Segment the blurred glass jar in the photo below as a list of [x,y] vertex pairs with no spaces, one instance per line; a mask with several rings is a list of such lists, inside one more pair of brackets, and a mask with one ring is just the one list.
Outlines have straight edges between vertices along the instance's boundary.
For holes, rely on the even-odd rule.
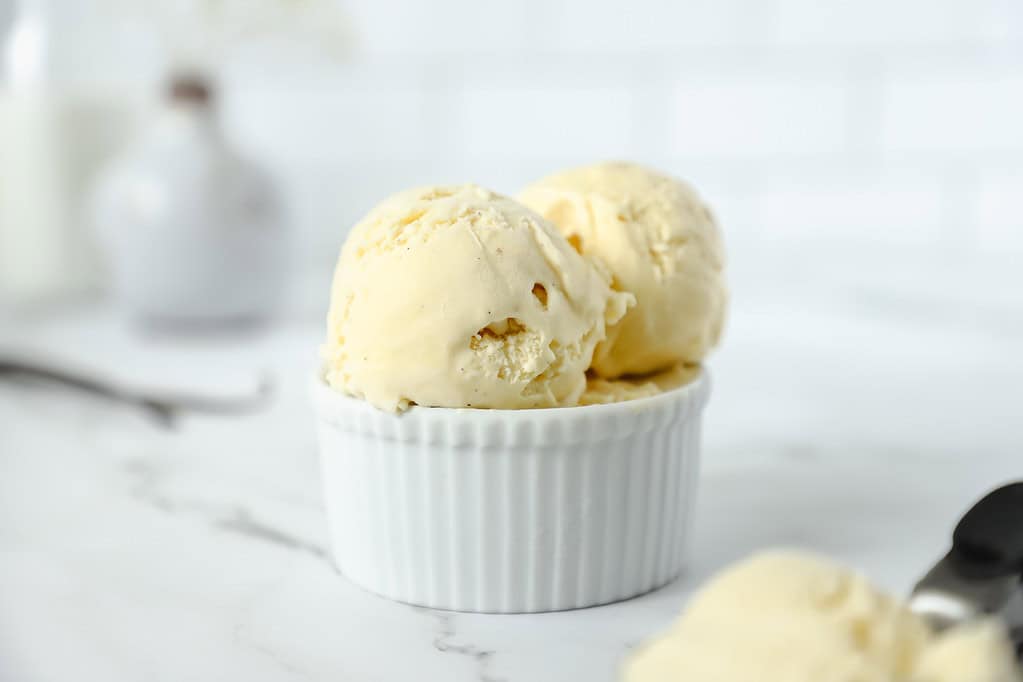
[[[49,0],[15,0],[10,28],[0,39],[3,49],[3,81],[0,85],[0,303],[30,308],[93,290],[100,280],[95,254],[84,220],[85,200],[96,169],[116,152],[131,132],[143,105],[138,86],[155,60],[145,47],[146,37],[109,22],[75,3],[62,4]],[[134,58],[124,61],[122,51],[116,59],[110,54],[118,49],[130,52]]]
[[210,79],[196,73],[183,73],[170,78],[165,104],[137,141],[102,172],[93,197],[93,220],[112,279],[113,294],[126,312],[137,321],[163,328],[252,322],[270,317],[281,302],[288,268],[289,241],[284,226],[282,200],[274,183],[260,167],[240,156],[223,135],[217,116],[214,91]]

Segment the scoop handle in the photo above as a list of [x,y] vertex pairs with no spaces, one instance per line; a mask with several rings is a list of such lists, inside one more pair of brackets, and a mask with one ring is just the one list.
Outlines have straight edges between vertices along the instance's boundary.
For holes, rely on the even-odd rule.
[[957,570],[965,577],[978,580],[986,580],[1016,576],[1023,576],[1023,481],[1002,486],[986,495],[965,514],[955,529],[953,535],[953,546],[950,558]]

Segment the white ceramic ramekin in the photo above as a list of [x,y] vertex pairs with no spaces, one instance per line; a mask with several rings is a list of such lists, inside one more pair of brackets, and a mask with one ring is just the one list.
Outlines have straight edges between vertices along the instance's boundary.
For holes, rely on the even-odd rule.
[[607,405],[529,410],[414,408],[395,416],[331,389],[318,377],[313,383],[333,558],[340,572],[365,589],[399,601],[441,609],[481,612],[540,612],[592,606],[628,598],[663,586],[682,570],[698,472],[701,414],[711,388],[705,370],[692,383],[656,396]]

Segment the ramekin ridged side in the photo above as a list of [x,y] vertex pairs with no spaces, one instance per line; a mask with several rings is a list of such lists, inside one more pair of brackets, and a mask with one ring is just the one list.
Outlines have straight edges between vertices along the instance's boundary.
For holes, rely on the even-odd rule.
[[705,370],[692,383],[656,396],[607,405],[533,410],[487,410],[414,407],[401,415],[389,414],[331,389],[318,377],[311,386],[317,415],[325,496],[334,562],[342,574],[363,588],[395,600],[439,609],[501,613],[554,611],[608,603],[638,595],[670,582],[683,568],[698,474],[702,412],[711,387]]

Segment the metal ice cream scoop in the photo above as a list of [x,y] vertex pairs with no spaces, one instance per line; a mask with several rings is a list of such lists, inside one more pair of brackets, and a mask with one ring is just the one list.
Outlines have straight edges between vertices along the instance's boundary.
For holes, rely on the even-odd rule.
[[909,602],[912,610],[922,616],[938,631],[985,616],[1002,617],[1008,625],[1019,659],[1023,662],[1023,481],[1000,487],[984,497],[967,512],[954,530],[951,550],[924,577],[915,587]]

